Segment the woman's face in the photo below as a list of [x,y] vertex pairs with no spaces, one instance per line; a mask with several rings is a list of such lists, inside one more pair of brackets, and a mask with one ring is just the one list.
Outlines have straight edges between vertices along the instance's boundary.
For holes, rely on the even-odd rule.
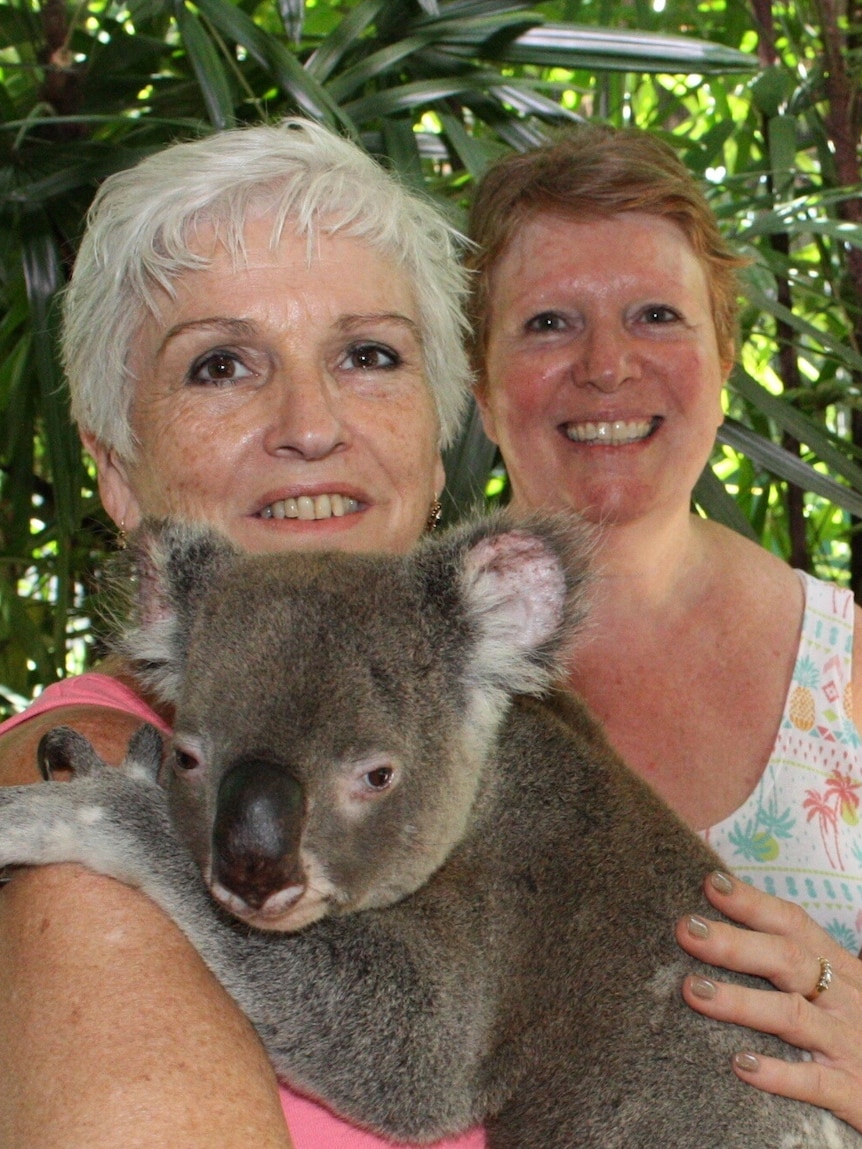
[[[131,464],[90,442],[100,470],[100,489],[109,514],[130,529],[144,516],[179,516],[212,523],[248,551],[269,552],[288,548],[405,551],[417,540],[443,482],[435,408],[424,376],[417,308],[404,272],[358,239],[318,234],[308,259],[309,241],[286,229],[276,250],[270,249],[271,220],[252,219],[245,230],[246,256],[237,266],[221,247],[207,269],[188,273],[176,282],[176,299],[160,295],[158,317],[146,320],[133,349],[132,368],[137,382],[131,422],[140,447]],[[212,234],[201,232],[200,250],[213,252]]]
[[487,433],[501,447],[512,485],[514,506],[522,510],[541,507],[572,508],[594,521],[622,523],[657,511],[688,512],[690,492],[707,460],[721,419],[720,392],[730,364],[727,348],[724,363],[718,347],[705,271],[681,230],[673,222],[641,213],[624,213],[610,218],[576,222],[561,215],[543,214],[528,221],[505,252],[491,276],[485,379],[478,397]]

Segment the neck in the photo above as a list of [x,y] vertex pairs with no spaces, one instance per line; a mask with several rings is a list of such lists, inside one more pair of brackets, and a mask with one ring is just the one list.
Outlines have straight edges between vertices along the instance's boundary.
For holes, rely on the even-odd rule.
[[[614,629],[626,616],[642,619],[648,614],[658,619],[664,611],[681,607],[706,592],[716,557],[716,526],[690,512],[688,502],[681,501],[673,507],[668,505],[620,522],[606,521],[597,527],[598,539],[592,565],[598,577],[591,617],[602,628],[606,622]],[[533,508],[521,505],[516,496],[509,507],[516,513],[527,513]]]
[[705,590],[712,564],[709,560],[713,535],[709,523],[687,512],[658,524],[654,519],[637,520],[630,523],[607,525],[600,529],[599,541],[594,562],[599,579],[596,609],[602,614],[606,608],[613,610],[618,620],[624,614],[642,614],[676,608]]

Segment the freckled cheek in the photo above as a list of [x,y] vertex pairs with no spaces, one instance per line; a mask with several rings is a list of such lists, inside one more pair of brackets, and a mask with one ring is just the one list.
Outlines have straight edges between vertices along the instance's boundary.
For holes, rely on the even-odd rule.
[[670,373],[665,370],[677,392],[680,405],[692,409],[700,409],[709,420],[714,423],[720,422],[723,417],[721,399],[724,383],[719,365],[712,357],[702,353],[682,358],[674,364]]
[[429,427],[427,434],[403,436],[391,443],[385,456],[378,452],[378,458],[396,494],[396,498],[408,515],[413,513],[410,507],[417,506],[425,510],[436,493],[435,487],[438,477],[439,448],[436,428]]
[[206,462],[187,455],[181,457],[172,452],[166,453],[155,463],[151,463],[132,479],[132,485],[136,492],[144,515],[177,515],[208,519],[207,508],[222,501],[224,482],[224,474],[216,474]]
[[523,435],[527,427],[544,418],[551,390],[550,385],[544,385],[534,377],[524,378],[513,373],[505,378],[498,378],[489,390],[489,408],[497,434],[504,440]]
[[236,476],[242,450],[242,436],[239,428],[233,428],[229,419],[222,420],[220,424],[192,419],[177,410],[168,420],[146,422],[138,433],[141,443],[137,466],[131,477],[132,484],[145,514],[190,514],[211,504],[228,488],[231,478]]
[[437,454],[439,430],[433,398],[424,392],[406,395],[393,402],[391,398],[382,404],[375,403],[372,409],[365,409],[350,421],[367,448],[392,472],[408,471],[413,475],[426,460],[434,460]]
[[488,362],[489,391],[501,413],[505,410],[528,413],[532,411],[539,411],[550,398],[568,364],[568,360],[558,354],[533,352],[529,354],[506,353],[501,347]]

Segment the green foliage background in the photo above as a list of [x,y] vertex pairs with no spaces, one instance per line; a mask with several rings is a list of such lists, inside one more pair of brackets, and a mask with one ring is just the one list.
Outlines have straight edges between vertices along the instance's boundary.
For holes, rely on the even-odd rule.
[[[862,355],[862,217],[860,183],[862,0],[815,0],[785,5],[758,0],[563,1],[534,4],[490,0],[0,0],[0,710],[18,705],[40,686],[84,666],[92,656],[90,617],[111,532],[69,419],[56,353],[57,293],[68,275],[88,204],[100,179],[174,139],[301,111],[353,136],[382,161],[444,201],[456,222],[461,221],[472,182],[501,151],[529,146],[573,116],[633,124],[664,135],[705,182],[727,233],[753,261],[745,276],[742,354],[727,395],[727,425],[695,496],[701,509],[749,533],[798,566],[862,587],[862,544],[856,536],[862,509]],[[452,517],[484,490],[506,496],[493,451],[472,422],[448,459],[447,514]]]

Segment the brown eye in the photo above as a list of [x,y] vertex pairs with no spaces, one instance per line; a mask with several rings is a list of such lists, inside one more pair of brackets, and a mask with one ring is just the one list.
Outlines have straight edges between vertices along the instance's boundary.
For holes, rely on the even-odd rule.
[[250,377],[252,373],[235,353],[226,350],[211,352],[197,360],[193,365],[189,375],[191,382],[202,384],[217,384],[223,382],[227,383]]
[[370,371],[391,369],[400,365],[401,359],[397,352],[381,344],[367,343],[350,348],[343,361],[342,366],[346,369],[351,370]]
[[176,747],[174,752],[175,764],[178,769],[184,771],[189,771],[195,769],[198,764],[198,760],[191,754]]
[[371,789],[378,791],[386,789],[391,783],[394,773],[392,767],[381,767],[369,772],[364,776],[364,780]]

